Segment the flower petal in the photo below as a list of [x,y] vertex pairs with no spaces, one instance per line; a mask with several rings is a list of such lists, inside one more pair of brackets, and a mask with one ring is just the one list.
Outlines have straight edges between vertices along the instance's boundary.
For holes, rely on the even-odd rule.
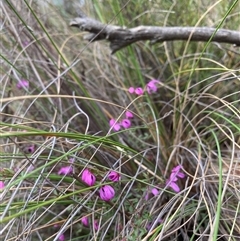
[[3,181],[0,181],[0,189],[3,189],[5,185]]
[[170,184],[169,182],[169,186],[177,193],[180,192],[180,188],[175,182],[171,182]]
[[65,238],[64,234],[61,234],[58,239],[60,241],[64,241],[65,239]]
[[176,173],[171,173],[170,178],[171,181],[176,182],[178,179],[176,175]]
[[94,220],[94,228],[96,232],[99,228],[99,225],[97,220]]
[[176,175],[180,178],[184,178],[185,176],[185,174],[181,172],[180,172]]
[[151,191],[151,193],[155,196],[157,196],[159,194],[159,190],[157,188],[153,188]]
[[177,173],[182,169],[182,166],[181,165],[177,165],[177,166],[173,168],[171,172],[174,173],[172,172]]
[[68,175],[72,173],[73,171],[73,170],[72,166],[64,166],[66,167],[62,167],[58,172],[58,175]]

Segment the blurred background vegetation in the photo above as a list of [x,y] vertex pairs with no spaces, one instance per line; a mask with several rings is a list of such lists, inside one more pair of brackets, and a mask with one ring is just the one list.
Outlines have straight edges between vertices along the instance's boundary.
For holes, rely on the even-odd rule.
[[[134,27],[141,25],[164,26],[206,26],[240,31],[239,22],[240,5],[238,1],[208,1],[186,0],[182,1],[146,0],[135,0],[37,1],[1,1],[1,60],[0,71],[1,117],[0,162],[1,167],[0,180],[5,181],[6,187],[1,193],[0,215],[0,240],[58,240],[61,233],[65,233],[65,240],[146,240],[148,223],[159,218],[164,220],[161,225],[155,222],[148,240],[209,240],[239,240],[240,226],[239,181],[240,169],[239,108],[240,55],[239,47],[227,44],[179,41],[158,43],[152,46],[149,41],[136,43],[112,55],[106,41],[89,43],[84,40],[86,33],[69,26],[69,22],[82,11],[88,16],[102,22],[121,26]],[[93,170],[100,180],[109,169],[117,169],[123,178],[117,189],[117,196],[112,207],[95,201],[96,197],[71,177],[62,177],[56,174],[59,168],[67,163],[70,157],[75,159],[74,166],[77,176],[86,165]],[[166,190],[164,186],[171,168],[181,163],[188,178],[181,182],[182,193],[178,195]],[[136,115],[131,129],[119,133],[109,132],[109,119],[121,117],[127,108]],[[136,98],[128,93],[129,86],[144,86],[151,79],[161,80],[157,94]],[[101,227],[98,232],[82,227],[80,220],[84,213],[101,220]],[[162,190],[161,195],[145,202],[144,193],[149,185],[156,186]],[[29,88],[19,90],[16,86],[21,79],[29,80]],[[25,150],[30,145],[36,146],[33,154]],[[27,172],[29,165],[34,165],[34,172]],[[59,228],[53,228],[57,223]]]

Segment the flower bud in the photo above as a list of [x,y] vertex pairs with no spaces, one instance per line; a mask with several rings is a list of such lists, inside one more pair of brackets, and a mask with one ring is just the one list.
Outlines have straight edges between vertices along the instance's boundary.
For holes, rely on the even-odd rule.
[[66,167],[62,167],[58,172],[58,175],[68,175],[72,173],[73,171],[73,170],[72,166],[64,166]]
[[83,226],[88,227],[89,225],[88,217],[86,216],[85,216],[81,218],[81,223],[82,221]]
[[73,170],[72,166],[67,166],[63,167],[60,167],[62,168],[58,171],[58,175],[68,175],[72,173],[73,171]]
[[135,94],[138,95],[143,95],[144,92],[142,88],[140,87],[139,87],[135,89]]
[[115,121],[115,119],[111,119],[109,122],[110,127],[114,127],[113,128],[114,131],[119,131],[121,128],[120,124]]
[[120,174],[114,171],[110,171],[108,175],[108,179],[113,182],[118,182],[120,179]]
[[96,178],[94,174],[92,173],[87,169],[85,169],[82,173],[82,174],[81,178],[84,183],[85,183],[89,186],[93,186],[95,184],[96,180]]
[[126,118],[129,119],[134,117],[135,116],[131,113],[133,112],[127,111],[125,113]]
[[130,128],[131,126],[131,121],[127,119],[123,119],[121,122],[121,125],[126,129]]
[[130,87],[128,90],[130,94],[133,94],[135,91],[134,87]]
[[150,81],[146,86],[146,87],[148,94],[151,94],[157,92],[157,83],[161,82],[159,81],[154,79]]
[[29,81],[23,79],[19,81],[16,86],[17,86],[18,89],[21,89],[25,87],[26,88],[30,87],[29,86]]
[[5,185],[3,181],[0,181],[0,189],[3,189]]
[[100,198],[104,201],[110,201],[113,197],[114,199],[115,193],[115,192],[113,188],[109,185],[106,185],[101,187],[99,192]]

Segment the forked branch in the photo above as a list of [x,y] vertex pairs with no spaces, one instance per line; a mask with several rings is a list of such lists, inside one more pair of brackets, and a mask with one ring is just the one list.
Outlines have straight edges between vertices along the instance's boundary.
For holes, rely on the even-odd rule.
[[104,24],[96,20],[89,18],[84,15],[79,16],[81,17],[76,18],[70,22],[70,26],[79,27],[82,31],[86,31],[91,33],[84,37],[87,41],[96,41],[105,39],[110,42],[110,47],[113,53],[135,42],[143,40],[150,40],[152,44],[158,42],[180,40],[201,41],[207,42],[208,41],[233,44],[240,47],[240,32],[224,29],[218,29],[206,27],[168,27],[146,26],[140,26],[132,28],[123,28],[119,26],[114,25]]

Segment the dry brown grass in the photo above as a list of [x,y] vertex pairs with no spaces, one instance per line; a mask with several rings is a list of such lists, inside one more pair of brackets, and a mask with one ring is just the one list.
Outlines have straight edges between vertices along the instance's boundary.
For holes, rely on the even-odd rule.
[[[6,180],[7,188],[0,192],[1,240],[56,240],[63,231],[69,240],[225,240],[240,240],[240,218],[239,117],[239,49],[225,44],[210,44],[203,53],[205,43],[168,42],[151,46],[147,43],[138,43],[112,56],[106,42],[86,43],[83,39],[84,34],[67,26],[74,12],[70,6],[65,11],[50,5],[40,5],[35,1],[6,1],[2,3],[1,67],[0,92],[1,96],[0,159],[1,170],[0,179]],[[119,6],[110,1],[101,5],[101,1],[88,2],[84,7],[85,12],[106,22],[113,18],[113,23],[134,26],[138,24],[182,25],[217,26],[230,6],[225,0],[212,3],[204,1],[186,1],[169,3],[165,1],[143,1],[138,5],[133,1],[118,15]],[[112,205],[98,202],[93,189],[87,190],[72,177],[63,177],[56,174],[60,167],[66,165],[70,156],[76,159],[74,166],[77,176],[87,164],[101,180],[109,168],[116,168],[122,175],[122,181],[117,190],[117,196]],[[109,133],[108,119],[121,117],[127,107],[135,113],[133,128],[115,135]],[[187,178],[180,182],[181,192],[176,194],[165,188],[165,181],[168,177],[172,167],[180,163],[183,165]],[[151,78],[161,78],[158,93],[152,96],[135,98],[128,93],[128,86],[143,86]],[[83,229],[80,220],[82,215],[89,215],[92,221],[97,218],[102,228],[95,234],[92,229]],[[227,17],[222,27],[238,30],[239,5]],[[160,194],[146,202],[143,195],[149,185],[160,188]],[[16,83],[23,78],[31,81],[28,89],[16,89]],[[35,152],[30,154],[25,149],[31,144],[35,144]],[[36,169],[31,173],[26,172],[32,163]],[[153,228],[147,233],[146,226],[153,221]],[[154,221],[163,219],[162,225]],[[147,8],[143,14],[141,6]],[[54,224],[59,224],[59,228],[53,228]],[[14,10],[10,7],[9,3],[14,4]]]

